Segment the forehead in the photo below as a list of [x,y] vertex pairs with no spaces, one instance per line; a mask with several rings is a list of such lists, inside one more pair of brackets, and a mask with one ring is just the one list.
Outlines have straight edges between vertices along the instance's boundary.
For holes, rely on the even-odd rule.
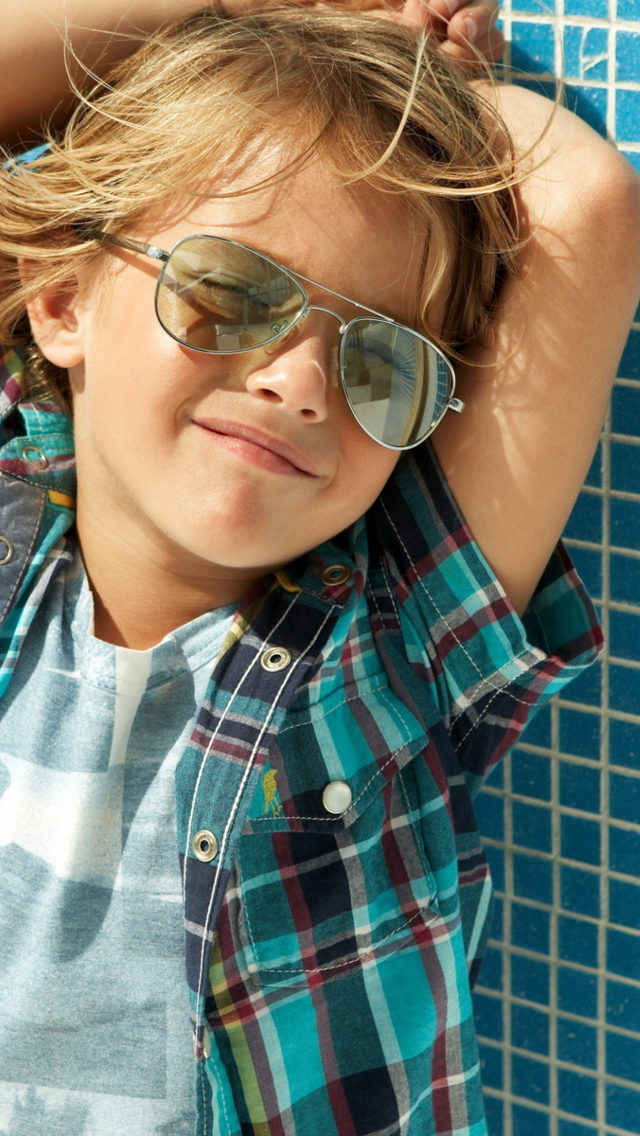
[[167,248],[186,235],[211,232],[255,247],[288,267],[372,307],[379,308],[408,323],[414,316],[423,260],[424,242],[403,200],[364,184],[346,186],[318,159],[271,184],[237,195],[237,191],[256,185],[277,172],[281,165],[276,155],[263,155],[257,163],[239,173],[236,180],[215,181],[214,192],[220,196],[175,199],[162,215],[149,216],[138,232],[153,243]]

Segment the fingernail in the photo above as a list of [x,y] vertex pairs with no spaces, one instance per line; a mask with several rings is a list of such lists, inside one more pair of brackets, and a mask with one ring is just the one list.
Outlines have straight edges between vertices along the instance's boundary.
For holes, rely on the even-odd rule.
[[447,10],[449,18],[453,16],[460,6],[460,0],[443,0],[444,5]]
[[466,17],[464,21],[467,39],[471,42],[475,42],[478,36],[479,30],[477,22],[473,17]]

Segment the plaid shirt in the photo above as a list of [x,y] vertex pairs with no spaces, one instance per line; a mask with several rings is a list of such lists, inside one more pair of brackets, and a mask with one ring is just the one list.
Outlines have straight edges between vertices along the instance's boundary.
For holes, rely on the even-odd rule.
[[[175,776],[178,844],[184,887],[187,980],[195,1043],[198,1136],[486,1136],[469,988],[487,935],[491,888],[471,801],[488,768],[514,743],[532,711],[594,659],[602,642],[594,613],[562,549],[552,558],[523,623],[518,619],[466,527],[428,445],[405,455],[373,508],[352,528],[261,584],[241,604]],[[73,551],[73,462],[70,423],[52,404],[23,404],[18,414],[20,359],[7,351],[0,404],[5,442],[0,452],[1,541],[0,550],[0,694],[7,687],[21,642],[46,589]]]

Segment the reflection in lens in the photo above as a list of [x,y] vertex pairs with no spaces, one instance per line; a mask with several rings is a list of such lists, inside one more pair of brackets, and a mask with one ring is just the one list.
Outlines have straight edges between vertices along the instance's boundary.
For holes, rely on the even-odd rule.
[[162,325],[173,336],[188,346],[221,353],[242,351],[271,341],[287,332],[299,316],[305,305],[305,294],[294,279],[276,265],[252,250],[222,238],[205,236],[185,239],[173,251],[161,275],[156,298],[157,315]]
[[341,355],[343,380],[346,396],[357,420],[371,436],[384,444],[394,447],[409,447],[421,441],[444,412],[451,392],[451,368],[442,353],[421,336],[405,327],[379,319],[363,318],[352,321],[343,340]]

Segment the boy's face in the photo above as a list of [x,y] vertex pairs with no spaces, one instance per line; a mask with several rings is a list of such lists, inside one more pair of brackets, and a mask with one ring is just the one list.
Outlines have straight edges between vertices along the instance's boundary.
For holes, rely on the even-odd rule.
[[[345,528],[369,507],[392,472],[399,456],[366,436],[346,404],[334,366],[339,324],[332,316],[313,310],[286,341],[238,355],[215,356],[180,346],[161,328],[154,313],[154,292],[159,266],[142,255],[111,249],[105,255],[105,277],[75,298],[73,315],[79,355],[71,369],[79,482],[79,528],[91,516],[112,534],[113,547],[134,547],[142,555],[160,559],[178,573],[221,572],[248,584],[266,570],[284,564]],[[125,234],[167,249],[186,235],[211,233],[245,242],[291,268],[413,327],[422,251],[398,198],[340,188],[317,161],[274,187],[239,198],[190,202]],[[311,300],[352,319],[358,310],[309,286]]]

